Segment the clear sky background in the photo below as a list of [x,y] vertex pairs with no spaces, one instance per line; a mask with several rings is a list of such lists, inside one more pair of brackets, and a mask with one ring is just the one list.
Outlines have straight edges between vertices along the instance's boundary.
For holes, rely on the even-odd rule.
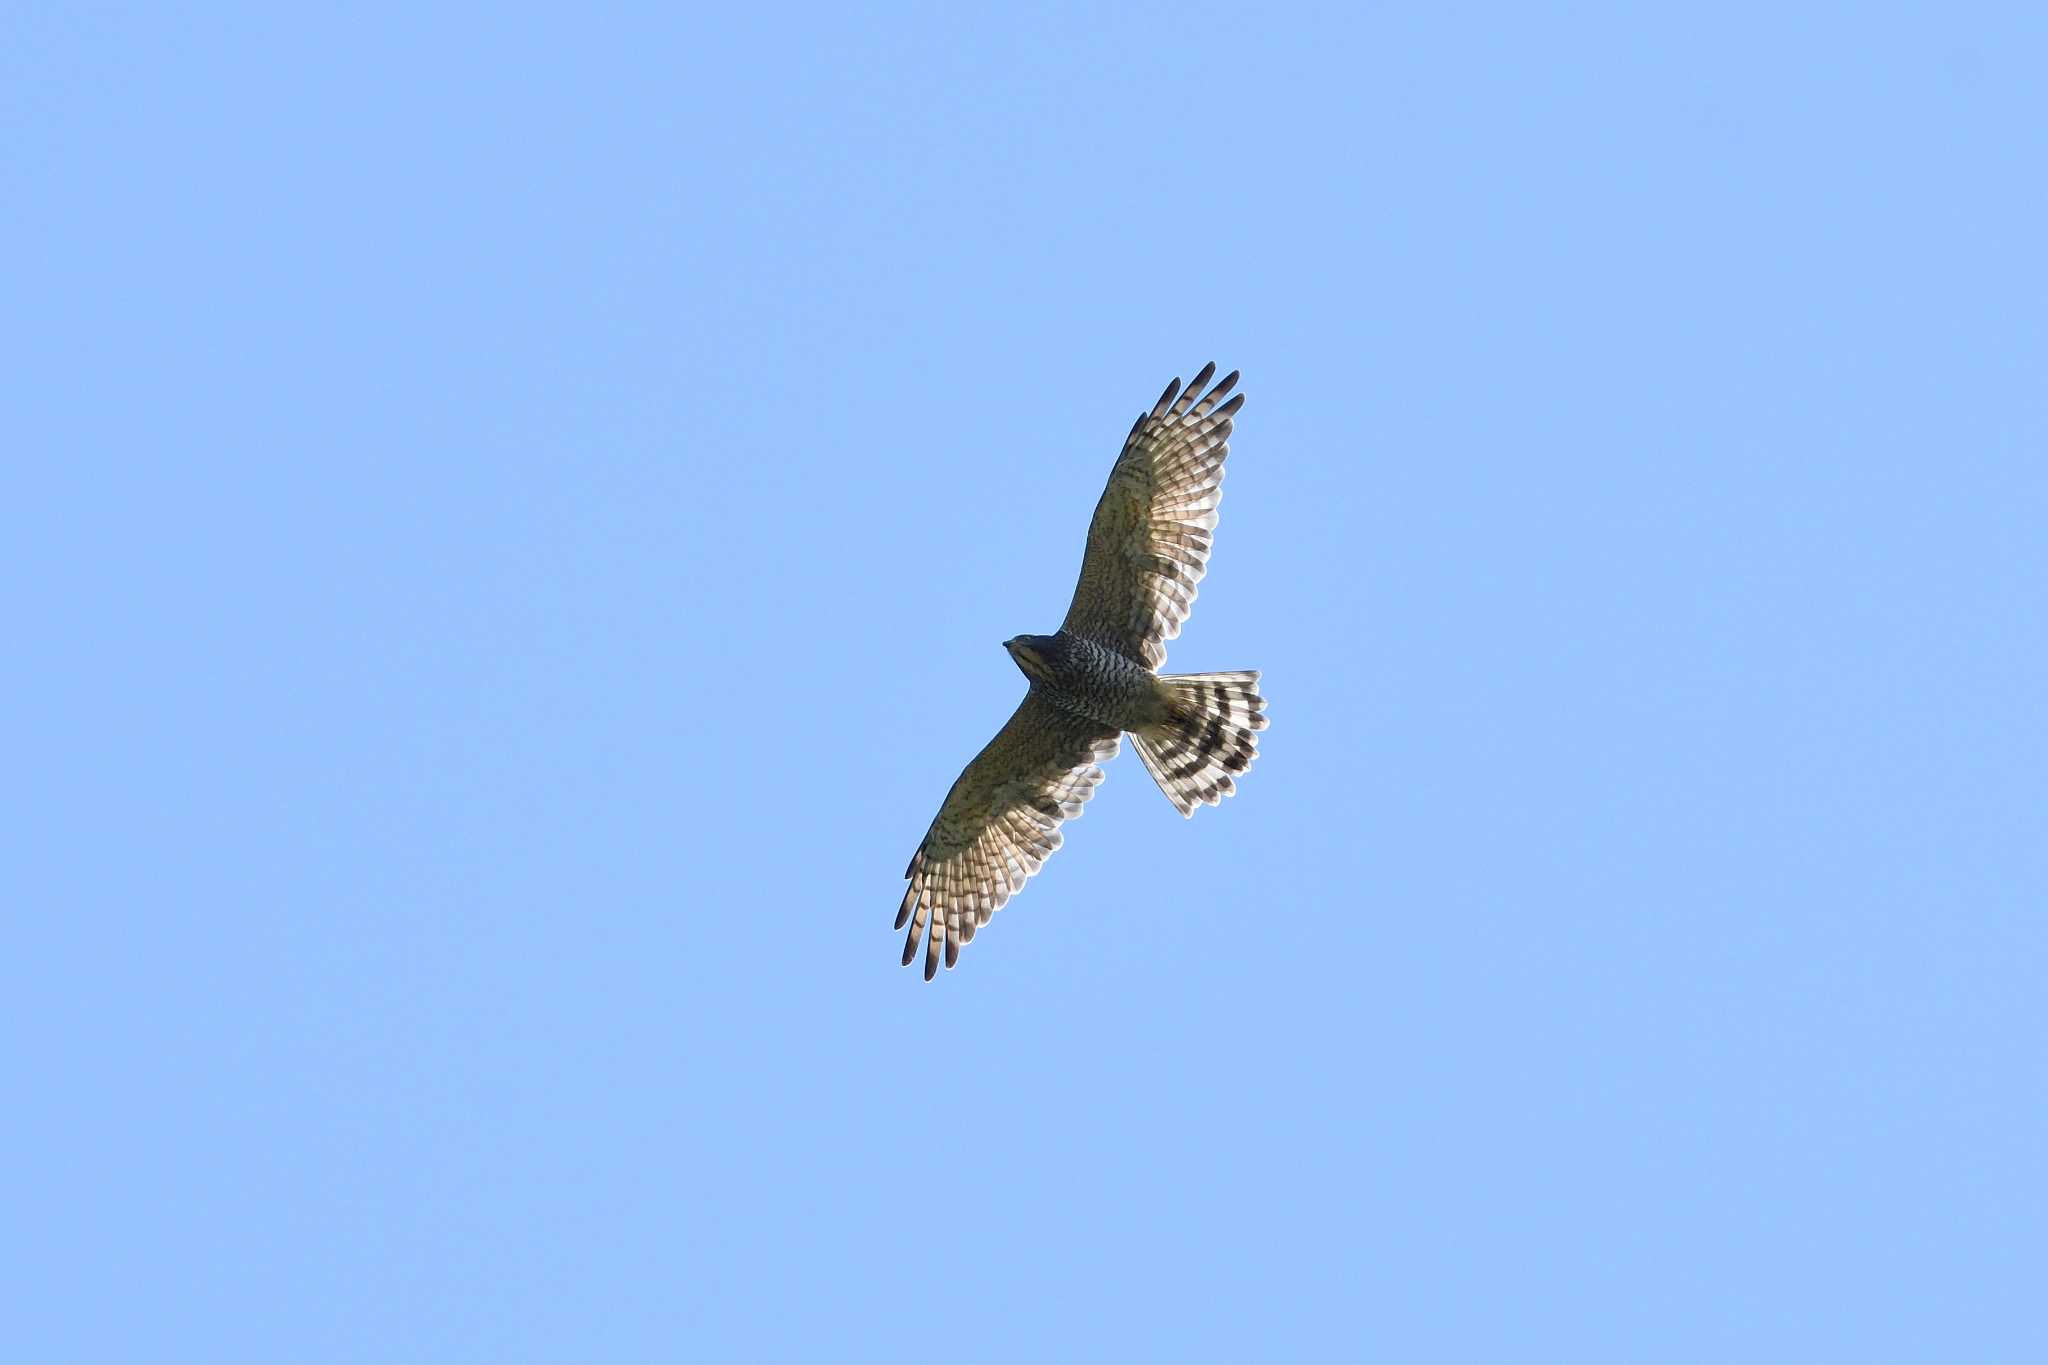
[[[2048,1197],[2047,401],[2048,27],[2036,7],[1148,7],[570,10],[14,5],[0,22],[0,383],[6,417],[7,836],[0,1201],[10,1360],[311,1361],[838,1359],[2048,1360],[2041,1304]],[[1274,724],[1238,798],[1183,822],[1125,752],[1049,867],[932,986],[897,965],[899,875],[949,784],[1023,691],[998,642],[1061,619],[1092,506],[1133,414],[1209,358],[1246,376],[1215,561],[1171,668],[1263,668]]]

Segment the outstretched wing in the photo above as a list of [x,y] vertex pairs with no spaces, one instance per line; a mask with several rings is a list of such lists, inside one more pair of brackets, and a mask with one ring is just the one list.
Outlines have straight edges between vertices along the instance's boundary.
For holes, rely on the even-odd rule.
[[1207,566],[1233,416],[1243,404],[1242,394],[1224,401],[1239,377],[1235,371],[1203,394],[1216,366],[1211,362],[1183,392],[1177,378],[1133,428],[1094,513],[1078,586],[1062,629],[1114,649],[1157,672],[1166,662],[1165,640],[1175,638],[1188,615]]
[[1104,776],[1098,765],[1118,753],[1119,733],[1100,729],[1049,704],[1034,687],[998,733],[957,779],[905,874],[910,883],[895,922],[898,929],[910,924],[902,961],[909,966],[921,937],[926,940],[925,979],[935,976],[942,946],[947,968],[955,965],[959,950],[1062,844],[1061,823],[1077,816]]

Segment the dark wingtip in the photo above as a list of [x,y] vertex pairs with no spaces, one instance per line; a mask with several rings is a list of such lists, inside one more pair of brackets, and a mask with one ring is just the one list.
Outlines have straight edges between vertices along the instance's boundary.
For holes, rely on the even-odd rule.
[[937,975],[937,954],[928,954],[926,960],[923,976],[925,981],[930,982]]
[[1214,374],[1217,364],[1212,360],[1205,365],[1189,385],[1190,390],[1200,390]]

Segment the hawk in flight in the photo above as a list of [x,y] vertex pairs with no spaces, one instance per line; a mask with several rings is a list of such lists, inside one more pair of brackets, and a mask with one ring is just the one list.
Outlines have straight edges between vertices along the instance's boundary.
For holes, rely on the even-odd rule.
[[1178,637],[1208,563],[1232,421],[1244,396],[1231,397],[1236,371],[1205,391],[1216,367],[1211,363],[1183,391],[1177,378],[1133,426],[1093,515],[1075,597],[1059,630],[1050,636],[1019,635],[1004,644],[1030,685],[1018,709],[956,780],[907,870],[908,885],[895,924],[909,927],[902,960],[907,967],[924,941],[924,978],[956,963],[959,952],[1062,843],[1061,823],[1079,816],[1127,731],[1149,773],[1184,817],[1235,792],[1235,779],[1256,757],[1257,732],[1267,725],[1256,671],[1161,676],[1166,640]]

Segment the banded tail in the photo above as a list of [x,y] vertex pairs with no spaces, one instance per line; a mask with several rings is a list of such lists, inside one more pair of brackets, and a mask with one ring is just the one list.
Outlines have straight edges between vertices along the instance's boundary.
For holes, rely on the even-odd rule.
[[1255,689],[1260,676],[1257,670],[1185,675],[1162,675],[1159,680],[1167,690],[1169,718],[1132,734],[1134,745],[1149,773],[1184,817],[1191,817],[1197,804],[1216,805],[1235,790],[1235,779],[1256,759],[1257,731],[1266,728],[1265,702]]

